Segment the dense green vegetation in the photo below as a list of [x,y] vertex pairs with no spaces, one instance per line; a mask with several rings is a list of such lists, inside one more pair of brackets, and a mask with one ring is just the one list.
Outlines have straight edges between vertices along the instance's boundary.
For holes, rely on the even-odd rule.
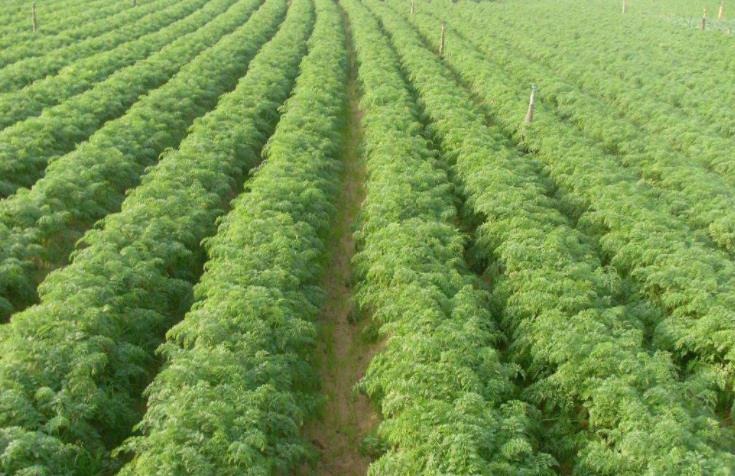
[[[718,378],[725,404],[732,405],[733,360],[734,356],[732,335],[735,330],[735,295],[732,290],[735,282],[735,267],[730,255],[719,252],[697,236],[683,220],[667,212],[667,205],[650,186],[619,166],[588,140],[574,133],[570,126],[559,123],[552,114],[539,113],[530,128],[517,119],[523,116],[527,98],[516,93],[505,75],[488,65],[481,54],[457,36],[450,33],[447,60],[481,97],[494,102],[492,112],[508,133],[513,135],[544,162],[545,169],[564,196],[565,206],[575,218],[577,225],[597,240],[606,260],[623,276],[630,277],[645,296],[661,310],[650,317],[653,347],[675,353],[687,372],[698,378],[704,371]],[[425,35],[432,29],[431,24],[420,21]]]
[[[323,269],[326,238],[334,212],[340,167],[337,157],[345,106],[346,61],[341,20],[334,2],[316,0],[317,17],[307,56],[302,61],[295,91],[283,109],[283,115],[264,152],[263,161],[220,224],[217,234],[207,241],[208,260],[202,277],[195,290],[196,301],[184,320],[169,331],[161,350],[167,362],[147,391],[149,407],[141,425],[146,436],[132,439],[126,446],[135,450],[135,458],[122,474],[191,474],[195,475],[286,474],[308,456],[308,444],[299,436],[302,423],[316,412],[318,381],[308,363],[315,344],[316,331],[313,323],[324,294],[318,286]],[[291,36],[262,54],[275,56],[265,66],[258,88],[270,88],[280,57],[300,49]],[[302,12],[294,21],[307,23]]]
[[[539,78],[539,86],[544,91],[539,107],[555,112],[560,124],[571,124],[582,131],[585,136],[600,145],[611,157],[653,186],[662,207],[670,204],[671,214],[685,217],[691,227],[706,232],[715,243],[731,253],[735,250],[735,214],[732,209],[735,195],[726,178],[698,164],[698,157],[682,153],[670,144],[676,140],[672,128],[663,127],[669,135],[658,134],[652,137],[639,129],[664,120],[668,125],[675,117],[678,122],[681,118],[673,114],[646,116],[651,118],[643,121],[634,117],[622,116],[620,112],[630,114],[629,104],[620,109],[598,99],[569,80],[556,77],[554,72],[548,68],[538,67],[535,62],[521,56],[509,49],[501,50],[488,46],[481,49],[484,57],[491,55],[512,79]],[[629,96],[630,86],[616,92],[614,96],[628,99],[639,107],[654,107],[639,95]],[[481,44],[489,43],[473,29],[464,36],[471,37]],[[461,22],[470,20],[469,15],[462,15]],[[692,129],[692,124],[683,124]],[[718,137],[717,143],[724,141]]]
[[[695,471],[726,474],[735,461],[727,452],[724,435],[719,433],[713,409],[703,405],[709,388],[701,382],[678,383],[671,359],[664,353],[646,355],[643,323],[651,312],[649,303],[625,290],[625,282],[603,267],[593,245],[560,211],[531,158],[512,151],[499,128],[488,126],[471,98],[406,23],[396,20],[391,10],[377,7],[394,39],[444,148],[455,158],[458,181],[467,196],[469,210],[482,218],[475,250],[491,268],[487,270],[495,284],[495,300],[502,311],[506,328],[515,339],[509,355],[522,367],[533,371],[527,397],[549,410],[560,408],[558,438],[552,445],[555,454],[579,458],[575,469],[581,473],[680,474]],[[690,394],[700,398],[685,399]]]
[[[35,33],[31,29],[31,12],[30,5],[25,1],[19,4],[13,17],[0,23],[2,34],[0,38],[0,47],[5,48],[19,47],[24,49],[31,42],[38,42],[38,37],[43,36],[42,44],[48,45],[49,48],[60,47],[90,35],[100,34],[108,30],[112,21],[129,18],[131,13],[124,2],[110,2],[106,0],[82,1],[71,4],[67,1],[61,0],[37,2],[37,17],[39,30]],[[29,52],[29,55],[41,54],[47,49],[39,48],[39,53]],[[100,20],[95,26],[90,28],[89,22]],[[132,18],[139,18],[140,11],[132,14]],[[10,11],[9,7],[3,11]]]
[[457,213],[447,174],[423,134],[410,94],[398,68],[398,60],[375,22],[358,2],[345,2],[352,21],[359,64],[359,78],[364,89],[365,150],[369,180],[360,239],[365,247],[355,258],[361,281],[357,302],[381,324],[381,333],[389,337],[386,347],[373,361],[359,386],[379,404],[384,421],[378,430],[389,450],[370,467],[371,474],[545,474],[554,460],[536,451],[534,410],[513,398],[512,378],[517,369],[500,361],[496,346],[500,336],[486,307],[488,296],[469,272],[463,258],[463,237],[453,224]]
[[[254,0],[242,0],[232,8],[243,16],[239,19],[234,13],[221,17],[224,22],[210,23],[214,29],[203,28],[194,33],[194,39],[186,36],[171,49],[164,49],[166,60],[179,64],[186,54],[191,55],[206,47],[207,41],[215,44],[183,67],[174,78],[138,102],[121,118],[108,122],[86,142],[72,152],[53,161],[46,170],[44,177],[36,182],[31,189],[22,189],[11,197],[0,202],[0,238],[9,245],[0,251],[0,267],[3,271],[0,283],[0,305],[6,300],[5,308],[21,308],[35,300],[36,282],[52,268],[63,262],[77,238],[98,219],[118,208],[128,188],[137,183],[146,166],[152,165],[165,148],[175,146],[186,135],[189,125],[215,103],[220,94],[232,88],[246,68],[248,61],[275,30],[284,12],[285,6],[282,0],[273,0],[266,3],[244,24],[237,27],[258,5]],[[217,32],[236,29],[217,42],[220,37]],[[207,74],[214,68],[218,68],[218,75]]]
[[[110,50],[97,53],[67,66],[57,72],[16,91],[0,94],[0,130],[30,116],[37,116],[45,109],[83,92],[121,69],[153,54],[182,36],[204,26],[211,19],[213,14],[222,12],[235,1],[221,2],[207,2],[203,9],[204,0],[198,0],[194,2],[181,2],[163,11],[160,17],[151,17],[154,27],[154,31],[122,44]],[[125,80],[126,89],[121,88],[109,94],[122,108],[126,104],[124,92],[130,92],[134,98],[136,91],[133,80],[141,77],[137,71],[134,76]],[[104,110],[107,118],[112,117],[116,108],[108,106]],[[135,23],[145,34],[146,22]]]
[[735,3],[706,0],[700,6],[684,0],[503,0],[36,0],[37,31],[32,31],[29,1],[6,0],[0,9],[0,476],[112,475],[540,475],[729,475],[735,473],[735,149],[732,87]]
[[[166,83],[202,51],[216,43],[218,39],[232,31],[256,9],[258,4],[256,0],[240,0],[211,21],[194,32],[180,36],[173,35],[169,37],[172,42],[144,60],[117,71],[107,80],[59,105],[45,109],[40,116],[26,119],[0,131],[0,138],[5,146],[0,152],[0,197],[6,197],[16,192],[18,188],[31,186],[42,176],[48,163],[74,149],[79,141],[87,140],[91,135],[98,132],[104,123],[122,114],[142,95]],[[33,94],[24,89],[20,93],[23,98],[31,98]],[[78,84],[74,79],[77,75],[72,71],[71,83]],[[42,83],[38,82],[26,89],[33,89]],[[210,15],[219,13],[215,10],[206,12]],[[154,99],[144,98],[148,103]]]
[[[570,15],[553,15],[546,19],[548,27],[554,26],[554,33],[550,34],[548,28],[534,28],[522,27],[522,18],[539,18],[539,8],[549,4],[539,2],[527,9],[515,8],[502,15],[487,15],[480,11],[484,19],[482,41],[473,28],[462,30],[465,34],[494,47],[491,53],[488,48],[483,51],[492,58],[499,53],[505,61],[515,62],[524,56],[536,64],[550,66],[569,82],[559,103],[579,99],[569,87],[575,84],[613,106],[616,115],[621,114],[647,130],[646,141],[654,134],[654,142],[668,142],[676,149],[686,153],[690,161],[703,164],[723,175],[732,187],[735,174],[732,135],[735,131],[735,114],[727,105],[733,98],[733,93],[724,78],[734,70],[723,51],[732,46],[732,37],[719,34],[705,35],[674,28],[668,29],[655,17],[622,21],[617,11],[603,10],[604,14],[594,22],[580,24],[574,21],[588,7],[563,1],[558,10],[571,11]],[[461,26],[478,12],[473,9],[459,8],[456,13]],[[593,121],[581,124],[605,132],[601,123]],[[599,48],[589,48],[581,38],[593,38]],[[545,76],[534,74],[533,80],[544,83]],[[735,14],[735,4],[728,5],[731,19]],[[559,94],[549,90],[549,100]],[[659,41],[651,41],[651,35],[658,35]],[[502,42],[503,48],[497,48],[498,38]],[[710,15],[718,10],[710,8]]]
[[[56,71],[70,62],[84,57],[103,49],[108,49],[130,39],[132,35],[139,35],[156,29],[155,20],[165,14],[161,7],[176,4],[171,0],[160,0],[155,3],[149,4],[139,9],[126,10],[117,15],[121,18],[106,18],[102,21],[84,24],[78,29],[87,30],[91,33],[100,32],[100,36],[87,36],[82,33],[72,41],[63,42],[56,37],[47,37],[13,45],[4,49],[0,55],[0,65],[4,66],[0,71],[0,91],[5,92],[17,89]],[[114,25],[122,22],[122,28],[110,29],[110,24]]]
[[[224,96],[215,110],[198,121],[177,151],[168,154],[145,177],[142,183],[123,203],[121,212],[107,216],[99,228],[84,235],[83,248],[73,256],[71,265],[51,274],[42,286],[41,303],[16,316],[2,330],[3,361],[0,365],[1,417],[0,449],[16,446],[0,467],[10,473],[39,464],[50,474],[64,474],[73,461],[85,471],[98,471],[106,464],[108,451],[125,436],[140,416],[137,402],[155,364],[152,354],[164,330],[189,306],[192,286],[202,265],[201,239],[213,233],[215,218],[220,215],[248,170],[256,164],[259,151],[277,118],[277,107],[288,95],[300,54],[298,43],[304,41],[309,28],[308,6],[300,5],[284,26],[286,32],[272,41],[276,44],[255,59],[251,69],[232,94]],[[284,2],[269,2],[252,18],[264,25],[271,24],[283,14]],[[53,364],[42,368],[41,363],[51,359]],[[74,337],[81,327],[85,334]],[[282,42],[291,43],[284,52]],[[107,279],[114,272],[116,280]]]

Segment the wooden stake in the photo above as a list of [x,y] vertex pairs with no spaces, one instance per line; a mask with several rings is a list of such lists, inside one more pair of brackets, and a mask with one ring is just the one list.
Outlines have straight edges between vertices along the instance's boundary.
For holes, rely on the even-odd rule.
[[700,28],[703,32],[704,31],[706,27],[707,9],[705,6],[703,13],[703,16],[701,21]]
[[534,116],[535,109],[536,95],[538,88],[534,83],[532,86],[528,109],[525,119],[525,124],[531,124],[533,120]]
[[445,32],[446,28],[444,22],[442,22],[441,27],[440,39],[439,54],[440,57],[443,57],[444,53],[445,41]]
[[415,14],[415,0],[411,0],[411,9],[410,14],[413,15]]
[[719,7],[718,16],[718,20],[720,20],[720,21],[724,19],[724,2],[721,2]]
[[36,5],[34,1],[32,4],[32,31],[35,32],[38,30],[37,18]]
[[627,13],[628,9],[628,0],[623,0],[622,9],[622,13],[625,14]]

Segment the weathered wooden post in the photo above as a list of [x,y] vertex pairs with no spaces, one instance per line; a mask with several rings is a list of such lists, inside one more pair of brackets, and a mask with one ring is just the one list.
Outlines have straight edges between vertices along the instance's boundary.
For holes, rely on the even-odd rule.
[[704,31],[706,27],[707,9],[705,6],[703,13],[703,16],[701,20],[700,28],[703,32]]
[[531,124],[533,120],[534,116],[535,109],[536,95],[538,89],[537,85],[533,84],[531,88],[531,92],[528,109],[525,119],[525,124]]
[[411,7],[410,14],[413,15],[415,14],[415,0],[411,0]]
[[38,30],[37,15],[36,8],[36,4],[34,1],[32,4],[32,31],[35,32]]
[[439,50],[439,57],[443,57],[444,53],[445,43],[445,32],[446,28],[444,22],[442,22],[441,25],[440,41]]
[[628,0],[623,0],[622,7],[622,13],[625,14],[627,13],[628,9]]
[[719,7],[718,16],[718,20],[720,20],[720,21],[724,19],[724,2],[721,2]]

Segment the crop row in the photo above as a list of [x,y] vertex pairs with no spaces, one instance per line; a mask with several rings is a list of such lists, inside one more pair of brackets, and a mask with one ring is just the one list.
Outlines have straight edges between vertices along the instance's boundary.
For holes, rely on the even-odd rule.
[[[182,36],[177,36],[177,31],[164,32],[170,42],[159,51],[147,58],[117,72],[91,89],[43,112],[40,116],[27,119],[0,131],[0,140],[4,145],[0,152],[0,197],[6,197],[14,193],[21,187],[30,187],[43,175],[47,165],[75,148],[79,142],[86,140],[108,121],[120,116],[141,97],[164,84],[199,53],[217,42],[219,38],[233,30],[249,17],[259,4],[259,0],[240,0],[223,14],[220,9],[224,0],[214,2],[212,9],[204,9],[212,21],[193,32]],[[151,100],[144,97],[144,102]]]
[[[227,209],[227,202],[240,188],[243,179],[259,158],[258,152],[278,120],[278,106],[286,99],[293,83],[312,22],[311,4],[296,0],[281,32],[251,63],[249,70],[232,93],[224,95],[215,109],[196,122],[178,150],[167,153],[125,200],[120,212],[107,216],[98,228],[87,233],[69,265],[51,274],[44,283],[41,303],[13,316],[12,321],[1,328],[0,402],[0,471],[11,475],[33,467],[51,474],[97,474],[110,464],[110,450],[121,442],[140,418],[142,392],[156,367],[154,352],[165,331],[189,308],[193,284],[199,275],[205,256],[200,241],[215,232],[215,220]],[[233,42],[259,41],[266,33],[253,31],[260,25],[273,24],[282,14],[286,2],[267,2],[243,31],[249,34],[233,36]]]
[[[180,2],[170,9],[164,11],[155,20],[152,16],[150,20],[158,23],[157,29],[107,51],[103,51],[75,62],[63,68],[56,74],[39,80],[19,90],[0,95],[0,130],[26,118],[39,115],[45,108],[56,105],[73,96],[82,93],[124,67],[131,65],[155,53],[166,45],[199,28],[230,6],[235,1],[221,2],[208,2],[203,6],[206,0],[195,0],[188,2]],[[118,97],[116,102],[122,106],[128,104],[123,97]],[[103,108],[108,114],[116,108]],[[127,90],[136,90],[133,86]]]
[[[567,125],[567,133],[574,133],[575,128],[588,138],[591,147],[598,147],[612,161],[629,169],[630,180],[638,180],[642,177],[658,198],[660,211],[667,209],[675,216],[680,217],[694,230],[701,230],[718,246],[731,253],[735,252],[735,212],[731,209],[735,200],[735,194],[724,179],[674,149],[657,135],[648,134],[633,123],[621,117],[607,105],[555,76],[554,72],[523,59],[514,52],[486,43],[481,52],[511,80],[521,87],[515,91],[522,97],[528,94],[524,80],[538,79],[541,91],[537,102],[540,113],[547,114],[545,126]],[[458,25],[474,25],[463,30],[463,36],[482,43],[484,35],[479,25],[463,16],[447,26],[454,29]],[[675,120],[675,116],[666,118],[667,124]]]
[[324,298],[319,284],[324,268],[327,238],[334,213],[341,169],[338,157],[345,107],[346,58],[341,20],[336,4],[330,0],[317,0],[317,22],[295,89],[264,152],[264,161],[246,185],[246,191],[233,202],[233,209],[221,222],[217,234],[206,242],[209,257],[202,277],[195,289],[196,302],[184,320],[167,333],[167,341],[159,350],[166,358],[165,366],[148,389],[148,409],[141,425],[144,435],[130,440],[126,447],[135,451],[135,458],[122,474],[188,474],[193,475],[288,474],[310,455],[309,444],[301,435],[302,422],[315,415],[319,402],[318,377],[311,364],[317,333],[314,323]]
[[[547,125],[545,114],[539,114],[530,126],[522,126],[521,122],[527,106],[527,99],[518,97],[501,71],[488,65],[484,57],[449,31],[446,60],[488,105],[501,126],[544,162],[546,170],[564,196],[564,207],[572,212],[583,231],[598,240],[606,262],[615,267],[621,276],[630,277],[637,287],[664,312],[652,317],[652,343],[655,348],[672,352],[688,374],[697,375],[704,371],[716,374],[723,389],[723,403],[732,404],[732,382],[735,375],[735,290],[735,266],[728,256],[701,243],[691,229],[677,219],[659,210],[659,203],[644,184],[631,180],[627,172],[573,134],[552,124]],[[434,30],[431,24],[417,17],[415,23],[425,35]]]
[[[120,28],[110,29],[108,24],[107,30],[98,36],[88,38],[58,49],[54,49],[41,56],[33,56],[20,49],[17,53],[19,60],[0,69],[0,92],[4,93],[17,90],[49,75],[54,74],[63,67],[77,60],[116,46],[143,34],[155,31],[160,25],[160,16],[167,17],[165,8],[161,13],[161,5],[146,5],[145,17],[140,10],[133,10],[128,14],[136,16]],[[176,11],[176,2],[169,0],[158,0]],[[28,46],[29,50],[35,48],[35,41]]]
[[59,36],[59,46],[75,41],[81,37],[76,35],[98,34],[109,29],[109,24],[105,28],[101,22],[93,29],[78,29],[92,20],[113,20],[117,14],[123,13],[131,7],[123,2],[109,2],[109,0],[88,0],[78,2],[62,1],[57,1],[52,4],[37,2],[37,18],[39,31],[33,32],[31,26],[31,4],[24,2],[18,12],[20,16],[6,22],[0,20],[0,24],[5,26],[0,32],[0,48],[7,48],[33,41],[38,41],[39,36]]
[[[647,96],[675,106],[686,113],[707,121],[728,138],[735,130],[735,115],[726,105],[735,98],[732,89],[724,79],[735,72],[728,53],[732,46],[732,39],[724,35],[704,35],[696,31],[689,31],[669,25],[659,17],[647,18],[644,14],[620,18],[619,9],[606,7],[604,1],[582,4],[571,1],[553,2],[539,2],[526,11],[519,9],[503,12],[506,19],[505,25],[498,25],[498,29],[520,38],[527,36],[536,40],[547,57],[557,57],[567,67],[586,65],[584,78],[596,77],[604,84],[607,78],[625,79],[628,86],[628,95]],[[546,10],[545,14],[534,28],[521,27],[523,15],[539,14],[539,7]],[[594,22],[578,22],[579,18],[589,14],[591,5],[600,12]],[[473,10],[475,15],[499,18],[498,13],[491,13],[485,5]],[[596,48],[589,47],[594,40]],[[546,51],[549,45],[554,51]]]
[[[12,303],[12,308],[6,305],[4,311],[21,308],[35,301],[35,286],[45,273],[64,262],[76,238],[97,220],[118,209],[127,189],[136,185],[145,168],[154,163],[162,151],[177,144],[184,137],[191,122],[214,105],[218,96],[232,88],[254,54],[275,30],[285,7],[280,0],[271,1],[242,24],[258,4],[257,0],[245,0],[237,4],[225,15],[166,49],[153,65],[186,62],[209,44],[216,43],[187,64],[166,84],[150,93],[137,103],[123,116],[107,123],[74,151],[53,161],[42,178],[30,189],[21,189],[13,196],[0,202],[0,238],[7,246],[0,250],[0,297]],[[216,41],[236,27],[235,31]]]
[[[470,11],[456,9],[453,14],[457,21],[454,26],[469,24],[474,26],[461,31],[483,46],[483,52],[508,68],[520,68],[516,74],[528,74],[527,79],[533,78],[546,83],[550,68],[559,79],[544,87],[542,98],[549,97],[566,117],[575,117],[576,125],[583,126],[605,143],[611,149],[620,152],[633,153],[630,143],[618,150],[619,144],[639,141],[635,148],[647,147],[654,154],[657,150],[661,161],[671,154],[666,148],[672,148],[678,154],[685,154],[686,158],[677,159],[677,163],[692,168],[684,160],[701,165],[722,175],[732,186],[735,182],[735,162],[732,158],[735,147],[729,139],[735,129],[730,129],[718,121],[702,120],[652,95],[648,77],[634,81],[636,86],[631,88],[630,69],[620,69],[603,73],[596,68],[590,68],[589,63],[573,61],[569,56],[558,55],[557,50],[530,40],[524,35],[520,35],[512,41],[478,34],[479,26]],[[579,115],[585,110],[588,115],[594,107],[604,116],[590,120]],[[600,100],[597,104],[593,104],[590,96],[597,96]],[[628,119],[631,125],[622,125],[620,119]],[[442,9],[442,14],[447,15],[449,10]],[[612,127],[605,122],[614,122]],[[719,133],[712,128],[720,128]]]
[[[0,33],[12,32],[17,27],[20,22],[25,21],[27,22],[29,10],[28,11],[27,3],[21,0],[9,0],[4,3],[4,8],[0,15]],[[60,10],[64,10],[70,6],[68,0],[44,0],[44,6],[53,14]],[[79,2],[72,2],[86,6],[91,2],[105,0],[82,0]]]
[[454,158],[454,170],[470,212],[481,219],[474,251],[486,263],[488,275],[494,285],[494,303],[502,312],[504,327],[512,337],[509,356],[525,370],[528,381],[525,394],[557,419],[547,430],[554,436],[550,448],[563,461],[573,461],[574,470],[580,474],[680,474],[692,471],[728,475],[726,468],[735,468],[735,459],[720,447],[721,436],[711,403],[703,397],[711,393],[706,381],[681,384],[674,364],[666,353],[647,353],[645,325],[651,306],[634,294],[628,295],[616,273],[604,267],[592,241],[575,228],[560,208],[531,157],[518,154],[496,125],[488,125],[479,107],[434,54],[423,46],[421,38],[393,11],[375,4],[424,106],[436,136],[447,155]]
[[[503,37],[530,59],[551,67],[569,80],[602,97],[617,109],[618,113],[631,118],[645,130],[666,140],[671,146],[687,155],[690,159],[716,171],[725,177],[732,185],[735,181],[735,146],[730,139],[735,130],[735,119],[727,106],[728,96],[727,82],[721,80],[730,73],[716,70],[711,62],[696,66],[691,64],[709,50],[725,58],[726,44],[707,44],[692,45],[693,35],[673,39],[666,30],[666,55],[658,60],[659,65],[665,63],[666,70],[651,68],[651,62],[656,63],[648,50],[635,54],[645,60],[645,67],[635,67],[628,61],[611,61],[616,57],[631,57],[641,44],[656,45],[650,38],[654,33],[663,36],[661,25],[646,28],[647,40],[635,39],[634,44],[620,44],[630,41],[627,34],[617,33],[608,38],[595,38],[595,48],[590,47],[591,42],[571,39],[562,44],[549,44],[549,34],[526,31],[520,33],[518,24],[515,30],[493,19],[498,17],[497,13],[487,16],[488,12],[481,6],[479,10],[461,7],[453,10],[457,15],[458,25],[464,25],[469,18],[481,16],[493,22],[492,26],[482,25],[491,35],[494,52],[506,51],[495,41]],[[671,47],[685,45],[686,51],[681,51],[673,63]],[[596,24],[593,32],[583,33],[592,36],[609,30]],[[475,34],[478,24],[473,20],[473,28],[467,28],[468,34]],[[566,35],[578,34],[575,28],[565,27]],[[615,48],[601,47],[600,40],[607,44],[616,44]],[[560,28],[557,24],[554,28],[556,37]],[[625,33],[634,30],[635,22]],[[712,90],[715,85],[725,89]],[[599,125],[599,132],[604,131],[604,126]],[[696,108],[685,107],[685,103]],[[604,52],[604,58],[598,52]]]
[[[735,73],[735,68],[727,55],[732,47],[732,36],[720,34],[704,34],[695,30],[687,30],[642,15],[625,30],[625,34],[611,35],[608,41],[616,41],[616,37],[621,39],[618,48],[634,51],[635,56],[640,59],[628,71],[626,77],[636,84],[641,84],[640,93],[671,105],[693,118],[700,120],[714,131],[729,139],[735,131],[735,113],[726,105],[735,99],[735,94],[724,79]],[[605,62],[600,63],[600,71],[608,71],[612,73],[622,65],[631,63],[629,56],[620,55],[620,61],[611,62],[609,71]],[[712,24],[712,15],[718,13],[716,8],[710,10],[708,21]],[[725,7],[731,20],[733,12],[731,4]]]
[[457,216],[451,185],[445,169],[426,138],[413,98],[399,71],[399,62],[373,18],[360,3],[351,0],[343,2],[350,18],[359,66],[358,77],[364,91],[362,100],[365,155],[368,175],[367,192],[358,239],[362,248],[354,260],[360,280],[356,301],[380,326],[380,333],[386,340],[383,350],[374,358],[359,386],[379,407],[383,420],[377,431],[387,450],[371,466],[368,474],[550,474],[553,458],[538,452],[535,432],[538,424],[532,407],[513,399],[515,366],[502,363],[496,347],[501,338],[490,313],[486,310],[488,295],[468,269],[463,257],[465,237],[455,226]]

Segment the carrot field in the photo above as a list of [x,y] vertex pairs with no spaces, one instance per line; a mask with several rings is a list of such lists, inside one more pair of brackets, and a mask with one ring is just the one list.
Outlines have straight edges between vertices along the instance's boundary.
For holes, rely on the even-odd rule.
[[237,0],[3,0],[0,6],[0,476],[153,475],[341,476],[484,475],[666,476],[735,475],[735,87],[735,0]]

